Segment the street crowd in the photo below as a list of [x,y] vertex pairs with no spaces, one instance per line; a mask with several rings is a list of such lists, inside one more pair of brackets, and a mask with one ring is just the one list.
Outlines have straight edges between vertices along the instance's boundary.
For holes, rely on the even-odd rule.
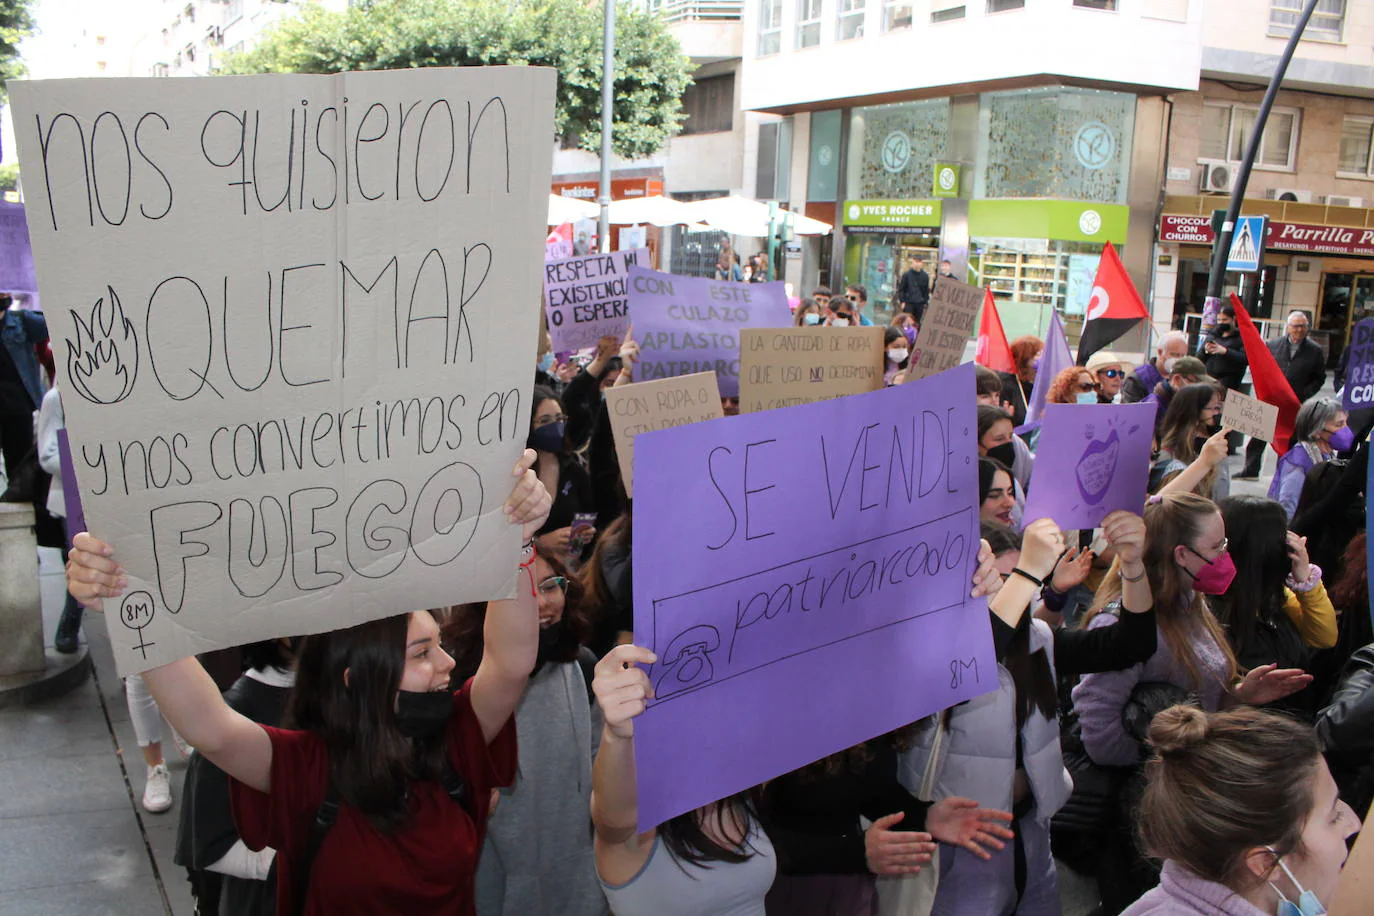
[[[126,679],[126,694],[147,768],[143,807],[159,813],[183,796],[177,855],[204,914],[475,913],[481,916],[724,914],[728,916],[998,916],[1060,913],[1059,867],[1096,877],[1102,914],[1321,914],[1334,898],[1353,839],[1374,795],[1374,659],[1363,521],[1371,417],[1350,416],[1325,390],[1325,354],[1308,336],[1310,316],[1294,311],[1270,349],[1302,405],[1265,497],[1235,494],[1228,460],[1242,445],[1219,421],[1226,392],[1244,387],[1248,357],[1229,308],[1200,341],[1174,330],[1160,336],[1141,365],[1106,349],[1048,379],[1049,403],[1155,403],[1157,418],[1146,505],[1109,515],[1100,529],[1069,532],[1024,514],[1038,441],[1025,421],[1045,342],[1032,336],[1012,340],[1013,373],[977,368],[977,456],[982,546],[969,594],[986,597],[999,674],[996,690],[641,832],[637,824],[635,726],[654,690],[642,666],[656,657],[634,639],[633,582],[632,523],[604,394],[636,382],[636,342],[608,337],[584,354],[552,353],[547,337],[533,363],[528,447],[510,477],[507,517],[524,531],[516,597],[487,604],[419,610],[342,630],[245,646],[231,658],[183,659]],[[40,541],[62,547],[63,486],[55,437],[64,420],[42,316],[0,297],[0,426],[9,499],[32,501],[41,510]],[[84,607],[98,608],[126,585],[116,546],[75,531],[57,649],[76,650]],[[902,382],[933,289],[952,272],[946,261],[932,279],[918,262],[903,275],[885,341],[885,383]],[[814,290],[793,309],[797,327],[872,325],[875,313],[863,286]],[[173,787],[161,747],[166,734],[191,753],[184,784]],[[1258,477],[1267,443],[1249,441],[1237,479]],[[717,279],[746,280],[734,257],[721,256]]]

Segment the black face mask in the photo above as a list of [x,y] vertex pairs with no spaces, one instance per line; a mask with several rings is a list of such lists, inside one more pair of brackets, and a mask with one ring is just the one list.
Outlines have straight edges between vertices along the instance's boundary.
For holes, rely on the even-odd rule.
[[1230,333],[1233,326],[1229,323],[1218,323],[1216,326],[1216,333],[1219,335],[1225,335]]
[[999,461],[1008,468],[1012,468],[1015,458],[1014,442],[1008,442],[987,449],[987,457],[995,459]]
[[434,737],[444,731],[453,708],[453,696],[448,689],[423,692],[400,690],[397,697],[396,714],[399,729],[404,736],[411,739]]

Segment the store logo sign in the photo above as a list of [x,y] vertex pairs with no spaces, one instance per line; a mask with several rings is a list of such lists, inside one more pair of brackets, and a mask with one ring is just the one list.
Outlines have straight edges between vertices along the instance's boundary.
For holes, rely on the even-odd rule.
[[903,131],[893,131],[884,139],[881,150],[881,162],[884,169],[892,173],[899,173],[906,169],[911,159],[912,149],[910,138]]
[[1110,163],[1116,153],[1116,139],[1110,128],[1101,121],[1089,121],[1082,125],[1074,138],[1073,147],[1076,159],[1085,169],[1098,170]]
[[1079,217],[1078,224],[1079,229],[1085,236],[1094,236],[1102,229],[1102,217],[1098,211],[1092,209],[1088,209],[1083,211]]
[[937,179],[938,188],[943,191],[951,191],[956,187],[957,181],[957,174],[953,168],[945,165],[938,170]]
[[851,204],[848,209],[848,216],[851,221],[857,222],[861,215],[861,207],[857,204]]

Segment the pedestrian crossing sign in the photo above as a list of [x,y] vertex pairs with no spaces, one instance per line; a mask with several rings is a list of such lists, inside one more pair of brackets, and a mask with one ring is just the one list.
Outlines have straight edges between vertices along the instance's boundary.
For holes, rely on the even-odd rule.
[[1244,216],[1238,218],[1231,240],[1231,245],[1225,269],[1229,272],[1258,272],[1266,233],[1266,216]]

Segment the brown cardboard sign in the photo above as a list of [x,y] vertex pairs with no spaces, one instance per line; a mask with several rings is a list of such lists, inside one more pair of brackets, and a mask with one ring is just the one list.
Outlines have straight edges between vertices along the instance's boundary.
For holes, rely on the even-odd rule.
[[714,372],[699,373],[609,388],[606,392],[606,401],[614,440],[627,495],[633,495],[633,449],[635,437],[641,433],[724,417],[718,382]]
[[809,403],[877,390],[883,387],[884,361],[884,330],[881,326],[839,328],[825,327],[773,329],[744,329],[741,334],[740,411],[745,413]]
[[1225,396],[1221,421],[1223,426],[1265,442],[1272,442],[1278,417],[1278,408],[1272,405],[1235,390],[1228,390]]
[[932,293],[911,357],[904,381],[908,382],[927,377],[954,367],[962,362],[966,344],[973,334],[977,315],[984,298],[984,290],[943,276]]

